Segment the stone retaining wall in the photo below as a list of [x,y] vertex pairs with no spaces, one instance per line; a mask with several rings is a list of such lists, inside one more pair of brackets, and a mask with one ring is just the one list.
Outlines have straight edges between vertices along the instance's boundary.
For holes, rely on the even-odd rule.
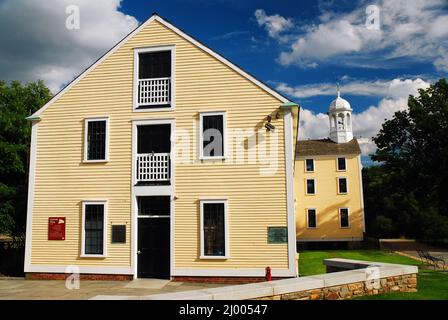
[[370,295],[391,292],[417,292],[417,278],[418,268],[415,266],[381,263],[357,260],[339,259],[325,259],[324,263],[329,271],[342,270],[346,271],[332,272],[318,275],[264,282],[188,291],[141,296],[97,296],[91,299],[102,300],[108,299],[151,300],[329,300],[348,299],[364,295]]
[[417,292],[417,278],[416,274],[409,274],[411,275],[406,275],[384,278],[380,279],[379,286],[374,287],[366,286],[366,282],[358,282],[336,286],[311,290],[302,291],[287,293],[279,295],[275,295],[267,297],[259,298],[256,300],[334,300],[349,299],[366,295],[373,295],[394,292]]

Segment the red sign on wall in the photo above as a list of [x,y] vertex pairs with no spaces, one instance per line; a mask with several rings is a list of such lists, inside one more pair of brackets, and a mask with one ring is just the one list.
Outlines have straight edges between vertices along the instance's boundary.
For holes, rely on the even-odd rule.
[[65,232],[66,218],[64,217],[51,217],[49,218],[48,227],[48,240],[65,240]]

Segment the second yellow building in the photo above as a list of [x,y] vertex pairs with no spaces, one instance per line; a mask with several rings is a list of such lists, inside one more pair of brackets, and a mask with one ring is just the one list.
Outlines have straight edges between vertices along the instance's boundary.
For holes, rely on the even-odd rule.
[[330,121],[330,138],[315,140],[299,140],[297,145],[295,161],[295,206],[297,243],[310,242],[335,241],[342,242],[362,241],[365,228],[363,202],[361,166],[361,152],[357,139],[353,138],[351,118],[351,106],[346,100],[341,98],[338,91],[338,97],[332,102],[328,113]]

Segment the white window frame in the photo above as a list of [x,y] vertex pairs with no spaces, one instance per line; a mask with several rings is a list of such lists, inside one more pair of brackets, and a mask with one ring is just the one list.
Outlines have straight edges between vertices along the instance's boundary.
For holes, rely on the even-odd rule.
[[[317,214],[317,209],[315,208],[307,208],[306,211],[306,217],[307,225],[307,229],[317,229],[318,225]],[[316,225],[315,227],[310,227],[309,224],[309,210],[313,210],[315,211],[315,215]]]
[[[316,179],[314,178],[306,178],[305,181],[305,194],[308,195],[315,195],[317,194]],[[308,186],[307,188],[308,182],[309,180],[313,180],[314,182],[314,193],[308,193]]]
[[[346,177],[338,177],[337,180],[337,186],[338,194],[341,195],[347,195],[349,191],[348,188],[348,178]],[[345,179],[346,181],[346,192],[341,192],[340,189],[340,185],[339,183],[341,179]]]
[[[100,117],[93,117],[85,118],[84,121],[84,157],[83,162],[86,163],[104,163],[109,161],[109,134],[110,136],[109,127],[109,117],[107,116],[104,116]],[[103,159],[91,160],[88,159],[88,126],[90,122],[96,122],[98,121],[105,121],[106,123],[106,129],[105,150],[105,158]]]
[[[168,45],[166,46],[156,46],[152,47],[138,48],[134,49],[134,64],[133,103],[133,112],[150,112],[167,111],[171,111],[175,110],[176,92],[176,76],[175,72],[176,54],[176,45]],[[171,100],[170,107],[160,108],[148,108],[138,109],[138,91],[139,69],[139,54],[142,53],[157,52],[161,51],[171,51]]]
[[[228,208],[227,199],[214,199],[212,200],[200,200],[200,259],[220,259],[222,260],[229,259],[228,232]],[[225,256],[209,256],[204,254],[204,204],[224,204],[224,234]]]
[[[311,173],[315,172],[315,165],[316,163],[314,158],[306,158],[304,162],[304,172],[307,173]],[[312,160],[313,164],[313,170],[309,171],[307,169],[307,162],[308,160]]]
[[[226,112],[222,111],[218,111],[216,112],[200,112],[199,115],[199,123],[200,121],[199,128],[199,156],[201,160],[225,160],[227,156],[227,116]],[[223,148],[224,148],[222,156],[204,156],[203,151],[203,117],[205,116],[223,116]]]
[[[341,229],[349,229],[351,227],[350,218],[350,211],[348,207],[342,207],[338,209],[339,223],[340,230]],[[341,210],[346,209],[347,211],[348,226],[344,227],[342,226],[341,211]]]
[[[346,172],[347,170],[347,159],[344,155],[344,157],[337,157],[336,160],[336,168],[338,172]],[[345,163],[345,168],[344,170],[340,170],[339,167],[339,158],[343,158]]]
[[[107,200],[86,200],[82,202],[82,221],[81,244],[81,257],[86,258],[107,258],[107,222],[108,208],[108,204]],[[103,254],[86,254],[85,251],[85,209],[87,205],[104,205],[103,230]]]

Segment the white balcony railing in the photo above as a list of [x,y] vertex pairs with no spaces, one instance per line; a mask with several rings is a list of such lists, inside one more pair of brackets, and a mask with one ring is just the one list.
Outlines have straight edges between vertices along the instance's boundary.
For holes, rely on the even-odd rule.
[[138,81],[138,105],[159,105],[170,104],[171,96],[171,77],[166,77],[164,78],[140,79]]
[[150,153],[148,154],[137,154],[137,182],[147,182],[170,181],[170,153]]

